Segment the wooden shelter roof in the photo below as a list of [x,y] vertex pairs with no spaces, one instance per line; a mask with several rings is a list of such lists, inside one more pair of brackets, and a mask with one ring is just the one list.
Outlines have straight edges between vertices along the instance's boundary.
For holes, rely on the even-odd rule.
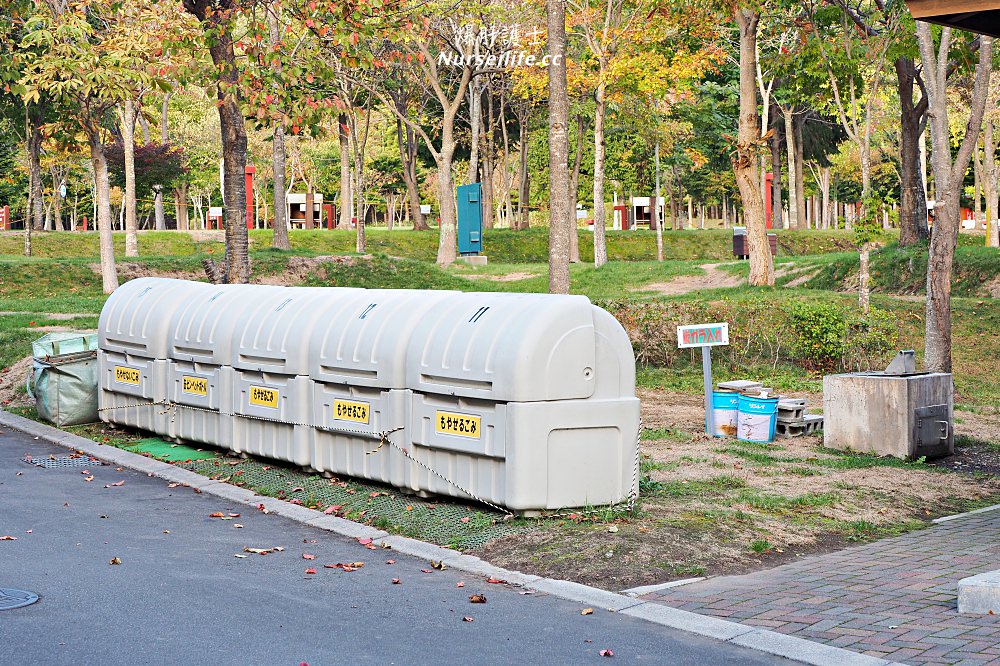
[[906,4],[914,18],[925,21],[953,27],[977,33],[1000,37],[1000,0],[906,0]]

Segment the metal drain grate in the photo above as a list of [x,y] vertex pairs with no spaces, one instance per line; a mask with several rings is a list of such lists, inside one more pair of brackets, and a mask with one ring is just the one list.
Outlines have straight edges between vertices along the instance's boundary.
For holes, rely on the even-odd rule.
[[31,456],[25,456],[24,462],[48,469],[69,468],[82,468],[92,466],[102,465],[103,463],[96,459],[84,456],[50,456],[42,458],[35,458]]
[[30,605],[38,601],[39,598],[37,594],[27,591],[12,589],[0,588],[0,610],[7,610],[14,609]]

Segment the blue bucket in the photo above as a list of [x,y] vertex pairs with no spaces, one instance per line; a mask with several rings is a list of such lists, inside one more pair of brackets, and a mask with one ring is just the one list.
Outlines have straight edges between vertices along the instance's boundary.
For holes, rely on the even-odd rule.
[[732,437],[737,435],[737,418],[739,393],[727,391],[714,391],[712,395],[713,435],[720,437]]
[[741,394],[738,399],[738,411],[737,436],[739,440],[755,442],[771,442],[774,438],[775,433],[778,398],[763,398],[746,396]]

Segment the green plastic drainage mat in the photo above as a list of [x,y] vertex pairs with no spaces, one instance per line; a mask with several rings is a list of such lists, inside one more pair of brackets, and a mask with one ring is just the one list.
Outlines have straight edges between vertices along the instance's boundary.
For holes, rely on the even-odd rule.
[[260,494],[290,501],[321,511],[334,507],[333,514],[380,529],[463,551],[477,549],[496,539],[536,529],[539,525],[538,520],[506,519],[504,514],[479,505],[466,504],[440,499],[430,500],[407,495],[395,488],[346,477],[329,479],[270,461],[223,456],[212,460],[192,460],[177,465],[206,476],[252,490]]
[[218,457],[219,453],[212,450],[197,449],[187,445],[168,442],[159,438],[154,437],[139,440],[128,446],[126,450],[135,453],[146,454],[158,460],[169,462],[180,462],[213,459]]

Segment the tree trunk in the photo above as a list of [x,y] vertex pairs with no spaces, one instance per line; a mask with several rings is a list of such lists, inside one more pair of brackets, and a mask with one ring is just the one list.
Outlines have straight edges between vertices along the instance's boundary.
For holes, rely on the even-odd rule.
[[998,195],[998,170],[995,155],[997,147],[996,136],[995,116],[991,114],[986,118],[984,138],[984,155],[985,189],[987,220],[987,246],[996,247],[1000,246],[1000,235],[997,222],[1000,195]]
[[454,118],[449,124],[447,116],[443,122],[440,157],[438,163],[438,181],[440,206],[439,243],[436,261],[438,265],[447,266],[454,262],[457,257],[457,219],[455,186],[452,174],[453,155],[456,146],[453,131]]
[[477,182],[479,174],[480,131],[482,107],[481,91],[477,80],[473,80],[468,87],[470,123],[470,156],[467,174],[467,183]]
[[928,371],[950,372],[952,367],[951,349],[952,345],[950,296],[953,261],[960,223],[960,189],[973,150],[978,140],[988,93],[992,56],[992,37],[980,36],[979,63],[976,68],[974,89],[969,104],[970,115],[961,144],[953,162],[950,143],[951,137],[948,117],[947,96],[948,60],[952,29],[942,28],[940,45],[936,54],[930,25],[918,20],[916,33],[926,78],[929,122],[932,140],[932,165],[936,189],[935,222],[931,237],[928,261],[925,331],[925,366]]
[[485,229],[492,229],[494,225],[494,165],[493,156],[494,144],[493,140],[494,112],[494,96],[491,91],[487,90],[487,103],[483,109],[483,144],[481,148],[482,156],[482,174],[481,179],[483,200],[482,204],[483,210],[483,225]]
[[523,116],[519,117],[519,185],[518,218],[516,228],[524,230],[529,228],[529,209],[530,187],[528,167],[528,126],[529,110],[523,110]]
[[782,191],[781,146],[783,132],[782,127],[778,122],[780,111],[776,105],[775,123],[772,128],[773,132],[770,144],[773,177],[772,182],[772,194],[773,228],[780,228],[784,227],[785,211],[783,203]]
[[870,284],[869,263],[871,243],[866,242],[862,244],[859,253],[859,305],[862,311],[867,314],[870,310]]
[[124,147],[125,186],[123,205],[125,209],[125,257],[138,257],[136,196],[135,183],[135,137],[136,109],[133,100],[125,100],[122,115],[122,135]]
[[178,229],[186,231],[190,229],[190,221],[187,197],[188,187],[187,183],[182,183],[174,189],[174,193],[175,209]]
[[926,120],[927,98],[922,96],[918,103],[913,102],[914,88],[918,75],[915,63],[911,58],[899,57],[894,64],[897,75],[897,84],[900,103],[900,177],[901,185],[899,222],[900,226],[899,247],[906,247],[927,239],[929,235],[925,191],[922,175],[922,161],[920,155],[920,146]]
[[[272,247],[279,250],[291,250],[288,231],[286,192],[286,154],[284,138],[284,124],[280,118],[273,123],[272,140],[272,156],[274,201],[273,199]],[[268,14],[269,43],[272,49],[278,48],[281,41],[281,35],[277,17],[278,8],[274,7]],[[275,69],[280,75],[281,69],[280,63]]]
[[[403,167],[403,175],[407,193],[410,217],[412,218],[414,230],[425,231],[429,229],[420,210],[420,199],[416,176],[417,138],[412,128],[405,124],[397,117],[397,141]],[[405,110],[405,100],[396,99],[397,107]]]
[[787,159],[788,187],[788,216],[790,228],[798,228],[799,211],[800,203],[795,181],[796,167],[796,155],[794,121],[794,107],[779,107],[783,117]]
[[103,290],[106,295],[112,293],[119,285],[116,269],[112,233],[112,223],[110,207],[110,187],[107,164],[103,144],[100,137],[100,127],[96,125],[96,121],[91,121],[95,124],[87,130],[95,181],[97,213],[97,227],[99,231],[100,258]]
[[737,9],[734,14],[740,33],[740,109],[737,144],[732,160],[735,176],[742,198],[750,258],[749,285],[774,285],[774,273],[773,262],[768,243],[763,201],[755,175],[755,151],[759,138],[756,87],[756,40],[759,15],[748,9]]
[[[570,254],[569,185],[570,178],[568,162],[569,145],[568,136],[569,105],[566,62],[566,4],[565,0],[546,0],[546,7],[548,34],[548,51],[551,57],[548,68],[549,82],[549,157],[550,186],[549,257],[549,293],[568,294],[570,286],[569,263]],[[522,152],[527,147],[522,142]]]
[[342,113],[338,116],[340,159],[340,172],[339,197],[340,211],[338,229],[350,229],[353,206],[353,199],[351,191],[351,170],[347,115]]
[[580,170],[582,165],[583,148],[586,131],[586,116],[582,113],[577,113],[577,122],[576,151],[574,158],[574,163],[569,186],[570,215],[572,231],[570,235],[570,263],[580,263],[579,244],[579,233],[577,225],[576,208]]
[[62,199],[60,191],[60,187],[62,184],[62,180],[58,171],[54,164],[50,169],[53,186],[53,200],[54,222],[53,230],[58,231],[62,231]]
[[652,207],[652,215],[656,222],[656,241],[657,261],[662,262],[664,259],[664,254],[662,230],[663,224],[660,218],[660,199],[661,195],[660,176],[660,158],[659,143],[656,143],[654,152],[655,164],[655,178],[654,199]]
[[40,157],[43,137],[41,132],[42,112],[41,111],[31,116],[30,133],[28,140],[29,174],[30,199],[32,204],[31,209],[31,221],[30,226],[35,230],[42,230],[44,226],[44,218],[43,183],[42,184]]
[[804,167],[804,142],[803,138],[805,119],[804,115],[800,114],[793,118],[793,128],[795,164],[794,175],[794,188],[796,192],[797,210],[796,229],[808,228],[808,219],[806,205]]
[[607,254],[605,232],[604,188],[605,136],[606,103],[605,94],[605,84],[602,80],[597,86],[595,94],[594,156],[593,189],[594,221],[594,267],[600,267],[607,263]]

